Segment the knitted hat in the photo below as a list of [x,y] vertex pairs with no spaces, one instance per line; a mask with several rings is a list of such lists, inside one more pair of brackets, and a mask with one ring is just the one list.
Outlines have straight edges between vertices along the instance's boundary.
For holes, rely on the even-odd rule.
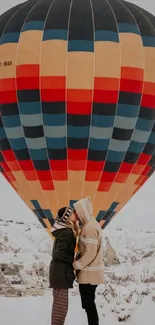
[[73,211],[74,210],[70,207],[64,207],[60,209],[59,209],[57,214],[56,221],[60,222],[64,222],[65,223],[68,219],[72,213]]

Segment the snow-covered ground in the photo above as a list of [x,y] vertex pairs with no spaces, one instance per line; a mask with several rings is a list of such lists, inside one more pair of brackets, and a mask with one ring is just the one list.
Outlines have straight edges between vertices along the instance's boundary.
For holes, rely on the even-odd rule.
[[[31,325],[35,324],[40,325],[50,325],[50,318],[52,299],[52,295],[48,292],[42,297],[35,297],[13,298],[6,298],[0,297],[0,324],[3,325],[19,325],[17,324],[27,325],[27,324]],[[145,297],[141,305],[136,308],[133,313],[131,317],[127,322],[128,325],[155,325],[155,304],[150,297]],[[70,303],[69,310],[66,322],[66,325],[70,325],[74,323],[74,325],[80,325],[78,324],[87,325],[85,314],[81,308],[80,304],[80,300],[78,294],[70,299]],[[100,324],[113,325],[118,325],[119,323],[113,313],[109,312],[104,317],[105,311],[104,305],[100,310]]]
[[[38,225],[27,225],[23,223],[18,223],[10,221],[0,221],[0,289],[0,325],[16,325],[20,324],[25,325],[29,324],[46,325],[50,325],[50,313],[52,302],[52,292],[48,290],[48,268],[51,257],[52,241],[46,233],[45,230]],[[101,321],[108,325],[115,325],[124,320],[129,325],[141,325],[145,324],[150,325],[155,325],[155,232],[134,231],[129,229],[120,230],[122,229],[112,230],[106,229],[103,233],[104,238],[105,260],[107,264],[105,268],[105,285],[98,287],[96,299]],[[70,306],[68,316],[66,321],[66,325],[72,324],[74,318],[74,325],[87,324],[85,314],[81,308],[79,293],[77,283],[70,293]],[[10,297],[10,287],[14,288],[21,293],[22,297]],[[115,253],[117,258],[117,264],[111,265],[111,259],[114,260],[113,253]],[[40,296],[32,297],[31,294],[35,295],[40,294]],[[111,251],[111,245],[114,250]]]

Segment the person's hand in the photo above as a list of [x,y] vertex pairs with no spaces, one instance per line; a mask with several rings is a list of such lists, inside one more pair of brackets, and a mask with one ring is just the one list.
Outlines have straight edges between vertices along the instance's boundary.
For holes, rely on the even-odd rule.
[[76,260],[74,260],[73,265],[74,270],[76,273]]
[[74,261],[73,264],[74,270],[75,280],[77,280],[78,275],[79,271],[78,269],[77,271],[74,263],[77,261]]
[[81,257],[82,256],[81,251],[78,251],[75,255],[75,260],[79,260]]

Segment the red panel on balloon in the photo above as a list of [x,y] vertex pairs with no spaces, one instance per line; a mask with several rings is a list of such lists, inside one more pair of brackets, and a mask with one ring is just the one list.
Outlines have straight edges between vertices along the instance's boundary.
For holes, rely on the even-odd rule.
[[129,176],[129,174],[125,173],[123,173],[119,172],[116,177],[115,182],[120,183],[125,183],[125,182]]
[[121,80],[120,87],[120,91],[128,92],[137,93],[141,93],[143,85],[143,81],[136,80],[122,79]]
[[40,181],[40,183],[42,187],[43,190],[47,191],[51,191],[52,190],[53,192],[54,188],[53,183],[50,181]]
[[34,170],[34,168],[33,164],[31,160],[25,160],[21,161],[20,159],[19,163],[21,167],[22,170]]
[[7,163],[4,161],[0,163],[2,164],[1,165],[5,172],[11,171],[10,170],[10,168],[9,168]]
[[78,161],[72,160],[68,160],[68,166],[69,170],[80,171],[85,170],[86,164],[86,162],[82,160]]
[[155,96],[151,95],[143,94],[143,96],[141,106],[148,108],[150,108],[155,109]]
[[65,171],[61,170],[63,171],[59,170],[60,171],[56,170],[52,170],[52,175],[53,181],[64,181],[68,179],[68,174],[67,170]]
[[16,73],[18,78],[23,77],[39,77],[40,73],[40,66],[37,64],[29,64],[25,65],[18,65],[16,68]]
[[77,102],[82,103],[80,102],[85,103],[85,102],[88,103],[88,102],[91,103],[92,101],[92,90],[85,90],[81,89],[83,90],[77,89],[68,89],[67,92],[67,101],[70,102]]
[[40,171],[39,169],[37,172],[38,177],[40,181],[47,181],[51,179],[51,172],[48,170]]
[[12,161],[14,160],[10,161],[7,161],[7,163],[10,169],[11,170],[15,172],[15,171],[19,171],[21,169],[17,161],[17,160]]
[[5,79],[0,79],[0,91],[12,91],[16,89],[15,78],[9,78]]
[[91,171],[87,170],[86,173],[86,175],[85,180],[88,181],[94,181],[94,182],[99,180],[100,179],[101,171]]
[[13,150],[10,149],[10,150],[3,151],[2,153],[3,157],[8,161],[6,162],[10,161],[12,161],[16,160],[15,155],[13,151]]
[[104,183],[105,182],[101,183],[100,184],[98,188],[98,191],[101,192],[108,192],[112,184],[111,182],[106,182]]
[[134,166],[134,164],[123,162],[121,165],[120,169],[120,173],[125,173],[129,174],[132,170]]
[[144,88],[143,92],[146,94],[149,94],[152,95],[150,94],[154,95],[155,93],[155,83],[151,82],[144,82]]
[[151,171],[152,167],[148,165],[147,165],[143,171],[141,175],[145,175],[143,176],[149,175],[147,174]]
[[31,170],[24,170],[23,173],[25,177],[28,181],[37,181],[38,179],[38,177],[35,171]]
[[17,102],[17,95],[15,90],[11,90],[13,91],[0,91],[0,104],[9,104]]
[[68,102],[67,105],[67,112],[68,114],[79,115],[87,115],[91,114],[92,110],[92,103],[90,102],[86,103],[88,102],[80,102],[80,106],[78,101],[78,103],[76,102]]
[[30,90],[39,89],[40,85],[39,86],[40,81],[38,77],[30,77],[32,78],[26,77],[19,77],[21,78],[17,78],[17,89],[20,90]]
[[144,168],[144,166],[137,163],[134,168],[132,172],[134,174],[140,175],[142,172]]
[[41,89],[41,97],[43,102],[54,102],[58,101],[59,102],[63,102],[65,101],[66,93],[65,89]]
[[44,89],[65,89],[66,85],[66,77],[64,76],[56,76],[52,77],[54,76],[49,77],[45,76],[47,77],[41,77],[41,88]]
[[100,173],[103,169],[105,164],[105,161],[92,161],[88,160],[87,163],[87,170],[90,171],[100,171]]
[[139,158],[138,163],[139,164],[144,165],[148,163],[152,156],[150,155],[148,155],[144,153],[142,153]]
[[116,172],[108,172],[104,171],[102,174],[101,180],[101,184],[103,182],[113,182],[117,174]]
[[81,150],[76,150],[68,149],[68,160],[78,160],[82,161],[83,160],[85,161],[87,159],[87,155],[88,151],[87,149]]
[[67,160],[51,160],[49,161],[52,172],[53,170],[57,171],[55,170],[60,171],[67,170],[68,166],[67,168]]
[[121,67],[121,78],[124,79],[139,80],[143,80],[144,74],[144,70],[140,68],[130,67]]
[[118,91],[114,91],[98,90],[94,90],[94,102],[98,103],[115,104],[117,103],[118,99]]

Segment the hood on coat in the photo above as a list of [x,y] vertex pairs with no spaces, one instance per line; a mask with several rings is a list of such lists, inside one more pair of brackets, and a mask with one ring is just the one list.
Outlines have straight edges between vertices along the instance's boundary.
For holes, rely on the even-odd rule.
[[85,197],[87,198],[82,199],[73,204],[75,211],[76,211],[79,218],[82,224],[86,223],[86,222],[90,221],[93,216],[93,209],[91,201],[91,198],[89,197]]

